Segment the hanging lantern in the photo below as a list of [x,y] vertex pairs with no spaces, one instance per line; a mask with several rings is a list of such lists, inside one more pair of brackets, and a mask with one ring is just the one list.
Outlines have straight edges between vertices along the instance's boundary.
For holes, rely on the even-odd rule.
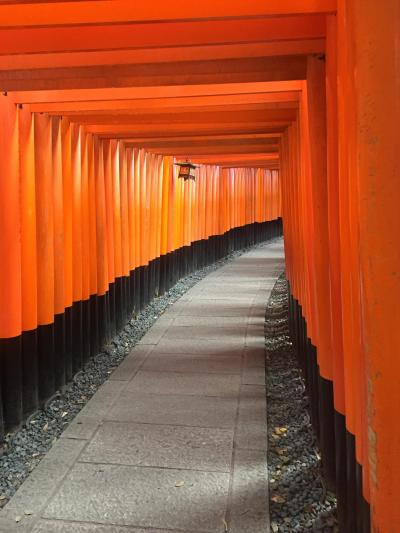
[[186,180],[191,179],[195,180],[195,175],[194,171],[199,166],[193,164],[188,161],[184,162],[176,163],[180,168],[178,178],[183,178],[186,182]]

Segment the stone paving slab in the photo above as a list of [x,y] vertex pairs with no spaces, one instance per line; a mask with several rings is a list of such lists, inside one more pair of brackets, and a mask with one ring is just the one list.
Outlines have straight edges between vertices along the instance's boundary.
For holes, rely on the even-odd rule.
[[234,427],[238,408],[238,398],[234,397],[218,398],[218,402],[213,396],[194,396],[176,395],[146,394],[124,391],[105,417],[105,420],[111,420],[125,422],[139,422],[153,424],[166,424],[188,426],[229,428]]
[[249,368],[258,367],[265,368],[265,347],[247,347],[244,352],[244,356],[243,367],[244,371]]
[[231,316],[223,317],[225,316],[218,317],[218,320],[216,321],[214,316],[194,316],[179,316],[174,319],[173,326],[211,326],[215,328],[224,328],[227,326],[242,327],[249,323],[249,317],[245,315],[246,316]]
[[242,356],[220,355],[203,355],[183,354],[179,355],[163,354],[156,353],[148,357],[142,368],[144,371],[191,373],[212,373],[235,374],[241,374],[242,370]]
[[223,522],[226,510],[229,488],[230,474],[221,473],[160,468],[148,468],[103,464],[76,463],[66,478],[60,489],[43,513],[43,517],[64,520],[91,521],[102,524],[125,525],[140,527],[207,531],[211,533],[223,533],[225,528]]
[[278,241],[251,250],[203,279],[163,314],[73,421],[47,455],[0,514],[0,533],[267,533],[269,529],[268,501],[264,327],[265,306],[276,278],[284,268],[282,243]]
[[186,305],[183,305],[174,310],[173,316],[198,317],[247,317],[252,305],[241,302],[233,306],[231,305],[225,300],[218,299],[211,302],[199,301],[192,302],[190,306]]
[[265,368],[259,367],[244,367],[243,372],[242,383],[250,385],[265,385]]
[[110,376],[111,381],[117,380],[118,381],[130,381],[136,374],[144,364],[149,354],[153,348],[153,345],[138,345],[133,348],[129,354],[114,371]]
[[133,379],[127,386],[127,390],[135,392],[140,392],[148,394],[174,394],[194,396],[198,396],[202,395],[220,397],[237,397],[240,385],[240,376],[234,375],[198,374],[190,373],[168,372],[155,372],[139,371]]
[[109,409],[120,394],[125,386],[125,384],[110,380],[103,384],[70,424],[62,435],[62,438],[75,439],[90,439],[103,419]]
[[200,533],[198,532],[191,531],[156,529],[151,528],[149,529],[143,529],[141,528],[106,525],[108,526],[78,522],[68,522],[57,520],[51,520],[41,519],[33,530],[33,533]]
[[186,326],[173,324],[168,329],[168,330],[163,337],[163,340],[190,339],[191,342],[199,340],[213,340],[213,339],[221,341],[226,338],[230,343],[234,340],[243,341],[247,331],[248,326],[245,324],[243,325],[227,326],[201,325]]
[[199,339],[194,342],[190,338],[182,339],[163,339],[163,342],[158,344],[152,352],[153,353],[189,354],[206,355],[242,355],[245,344],[245,338],[244,336],[237,339],[228,339],[224,341],[223,340],[215,339],[211,340]]
[[[42,460],[40,464],[25,481],[14,496],[0,514],[0,531],[3,533],[10,533],[14,531],[30,531],[33,526],[36,517],[41,515],[46,505],[53,495],[56,490],[71,468],[76,462],[86,443],[84,440],[65,439],[60,439],[52,448]],[[16,522],[19,517],[20,521]]]
[[266,452],[255,450],[248,450],[238,449],[235,453],[232,493],[230,504],[231,511],[229,533],[264,533],[269,531],[268,487],[267,478],[267,473]]
[[237,294],[233,291],[229,292],[227,291],[222,290],[218,291],[214,291],[209,293],[202,293],[196,296],[196,301],[203,302],[207,305],[212,305],[212,302],[219,301],[232,302],[251,305],[255,297],[255,295]]
[[266,390],[265,386],[243,385],[241,388],[239,404],[239,408],[235,438],[235,448],[258,450],[267,450],[266,404]]
[[112,422],[104,422],[81,456],[80,460],[85,462],[104,463],[138,466],[174,468],[210,471],[217,472],[230,472],[233,436],[233,429],[186,427],[179,426]]

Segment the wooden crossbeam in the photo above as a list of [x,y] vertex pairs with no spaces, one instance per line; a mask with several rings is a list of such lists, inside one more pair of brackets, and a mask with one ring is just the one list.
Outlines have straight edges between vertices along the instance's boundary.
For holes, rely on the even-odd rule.
[[71,102],[38,103],[30,105],[31,111],[68,115],[83,113],[127,112],[134,113],[160,113],[181,110],[186,112],[200,108],[204,110],[210,110],[215,107],[222,111],[224,107],[243,109],[245,105],[247,109],[253,109],[248,106],[259,106],[264,109],[281,107],[286,108],[296,108],[299,96],[299,91],[287,91],[285,92],[261,93],[253,93],[183,97],[161,98],[106,100]]
[[325,52],[325,38],[314,38],[312,39],[293,39],[268,42],[261,42],[230,44],[204,45],[200,46],[149,48],[98,51],[68,52],[55,52],[20,54],[0,55],[0,70],[14,70],[71,67],[102,65],[134,64],[156,62],[180,62],[194,60],[208,60],[293,55],[319,54]]
[[82,124],[88,124],[105,125],[109,124],[124,125],[130,125],[133,129],[137,126],[149,124],[167,128],[173,125],[179,124],[196,125],[211,124],[221,125],[227,123],[251,123],[256,124],[260,122],[264,123],[270,121],[275,123],[280,122],[287,124],[296,119],[297,115],[297,109],[279,109],[253,110],[237,111],[233,110],[227,111],[203,111],[196,109],[196,112],[189,112],[154,114],[149,114],[145,113],[139,114],[107,114],[99,115],[93,114],[83,115],[79,114],[73,116],[73,120]]
[[[209,18],[266,17],[307,14],[332,13],[336,11],[336,0],[267,0],[217,0],[203,0],[199,2],[153,0],[149,2],[133,2],[129,0],[114,0],[62,2],[52,2],[15,0],[2,3],[0,7],[0,27],[27,27],[55,25],[110,24],[125,22],[139,22],[204,19],[205,15]],[[20,4],[24,4],[22,10]]]
[[94,133],[105,134],[109,133],[117,137],[126,138],[136,134],[140,136],[145,133],[149,135],[158,135],[159,132],[169,132],[175,134],[185,135],[185,133],[192,135],[197,132],[208,134],[217,133],[236,133],[237,131],[261,133],[265,131],[282,132],[290,125],[292,121],[286,120],[262,122],[246,121],[245,119],[237,122],[226,122],[222,123],[210,121],[212,122],[184,123],[179,122],[173,123],[157,123],[153,124],[149,123],[120,123],[119,121],[104,123],[85,123],[80,120],[76,123],[83,125],[87,131]]
[[263,133],[267,132],[276,133],[282,133],[286,127],[286,123],[278,122],[270,122],[254,124],[247,124],[242,122],[240,123],[227,123],[221,126],[217,124],[172,124],[161,129],[159,125],[148,124],[138,125],[87,125],[85,129],[89,132],[112,138],[130,138],[136,135],[141,136],[145,133],[148,135],[157,137],[166,132],[175,135],[193,135],[197,133],[207,134],[246,133]]
[[281,133],[256,133],[246,134],[248,133],[237,134],[227,133],[223,135],[219,135],[211,133],[204,135],[185,135],[183,136],[169,135],[167,131],[166,134],[160,137],[154,136],[148,136],[129,137],[125,138],[125,142],[128,142],[137,146],[157,145],[170,143],[174,145],[181,143],[193,143],[193,145],[201,145],[209,143],[211,145],[226,143],[226,144],[238,142],[242,143],[267,142],[276,143],[281,137]]
[[255,135],[247,138],[244,136],[234,136],[234,139],[227,137],[219,139],[216,136],[204,137],[200,140],[193,140],[193,138],[180,137],[170,140],[170,138],[148,139],[141,138],[137,140],[133,139],[125,139],[125,144],[135,147],[141,147],[149,149],[160,149],[169,150],[179,148],[192,149],[212,147],[220,147],[221,149],[235,147],[243,147],[244,149],[255,145],[265,147],[276,146],[279,141],[279,136],[265,138]]
[[133,65],[121,65],[102,67],[85,67],[11,71],[0,71],[0,91],[8,91],[71,89],[118,87],[135,87],[208,84],[284,81],[295,80],[304,80],[306,76],[306,56],[282,56],[261,58],[206,61],[194,61],[170,63],[157,63]]
[[292,39],[307,39],[324,38],[326,31],[324,15],[311,16],[229,20],[217,20],[131,24],[122,24],[87,26],[68,26],[0,29],[0,54],[16,54],[50,52],[67,52],[134,49],[143,48],[183,47],[201,45],[236,43],[247,43],[265,41],[276,41]]
[[271,81],[239,83],[203,84],[141,87],[130,86],[126,87],[112,87],[89,89],[64,89],[40,91],[12,91],[7,96],[17,103],[24,103],[28,104],[41,103],[78,102],[87,101],[133,99],[145,99],[200,96],[221,95],[237,95],[245,93],[267,93],[289,91],[302,91],[304,82],[297,80]]
[[[246,154],[256,154],[263,153],[268,154],[272,153],[276,154],[279,150],[279,145],[269,145],[257,144],[253,146],[238,145],[228,146],[209,146],[197,147],[177,146],[171,147],[165,146],[161,146],[153,148],[146,148],[150,152],[168,155],[172,153],[175,155],[187,156],[188,157],[209,155],[214,154],[222,155],[233,154],[231,155]],[[129,142],[126,146],[130,146]]]

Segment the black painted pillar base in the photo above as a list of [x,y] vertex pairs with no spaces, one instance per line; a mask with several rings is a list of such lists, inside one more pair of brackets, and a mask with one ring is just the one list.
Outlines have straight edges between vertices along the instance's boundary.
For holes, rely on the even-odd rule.
[[318,388],[320,427],[320,444],[322,455],[322,460],[327,487],[332,491],[335,491],[336,479],[335,444],[335,429],[334,416],[333,393],[333,382],[322,377],[319,373],[318,378]]
[[335,442],[336,464],[336,488],[338,516],[338,524],[343,527],[346,522],[348,513],[354,511],[348,509],[347,492],[347,461],[346,457],[347,453],[346,444],[346,437],[345,416],[337,411],[335,411]]
[[311,418],[313,426],[319,442],[320,442],[320,418],[319,389],[318,385],[319,377],[316,347],[312,345],[311,340],[307,339],[307,353],[306,357],[308,362],[307,369],[310,384],[309,393],[311,400]]
[[95,295],[91,295],[89,302],[90,324],[90,357],[92,357],[99,353],[101,345],[100,342],[99,321],[98,312],[98,303],[99,297]]
[[23,418],[26,418],[37,410],[39,404],[38,391],[38,363],[37,330],[36,329],[24,332],[23,332],[21,340],[22,344],[22,382],[23,386],[22,391]]
[[72,343],[72,337],[73,333],[72,326],[72,306],[66,308],[64,313],[65,333],[65,375],[66,383],[70,382],[73,377],[73,366]]
[[75,375],[82,367],[82,302],[80,301],[74,303],[72,307],[72,374]]
[[66,382],[66,358],[65,343],[66,339],[65,334],[65,313],[55,315],[54,320],[54,329],[55,371],[55,389],[58,390],[64,386]]
[[7,432],[18,428],[22,421],[23,414],[22,397],[22,347],[21,336],[0,339],[1,384],[1,390],[3,402],[3,411],[0,415],[0,421],[3,417],[3,423],[0,432]]
[[55,353],[54,349],[55,345],[54,340],[54,323],[52,324],[42,325],[37,328],[38,350],[38,365],[39,387],[39,400],[40,406],[43,406],[48,399],[55,394]]
[[345,532],[357,532],[357,521],[356,512],[357,494],[355,450],[355,437],[350,432],[346,431],[346,465],[347,487],[347,508],[349,511],[346,516],[346,521],[344,529]]

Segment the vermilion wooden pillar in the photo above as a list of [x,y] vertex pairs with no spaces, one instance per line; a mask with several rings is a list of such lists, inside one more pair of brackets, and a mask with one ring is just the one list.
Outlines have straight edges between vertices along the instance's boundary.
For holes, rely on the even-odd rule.
[[[0,299],[2,303],[0,307],[0,354],[2,371],[1,380],[1,394],[4,401],[4,416],[5,426],[8,430],[18,425],[22,417],[22,385],[21,362],[21,327],[22,323],[21,294],[21,250],[20,227],[20,199],[18,137],[18,112],[16,107],[6,95],[0,95],[0,200],[1,204],[0,215]],[[3,437],[3,413],[0,407],[0,443]]]
[[90,355],[90,338],[91,334],[90,329],[90,241],[89,193],[88,172],[88,136],[83,127],[80,127],[81,158],[80,162],[81,170],[80,174],[81,178],[81,214],[82,260],[82,330],[83,362],[87,361]]
[[338,162],[339,214],[338,221],[340,236],[340,246],[342,318],[342,331],[344,362],[344,380],[346,419],[346,479],[347,507],[349,511],[346,516],[345,532],[357,531],[357,518],[360,514],[353,511],[357,508],[356,469],[356,438],[359,428],[358,417],[360,410],[360,399],[359,390],[357,385],[359,377],[357,373],[357,355],[360,351],[355,349],[358,330],[355,322],[356,304],[351,296],[354,289],[353,277],[354,253],[352,246],[355,233],[358,232],[358,220],[351,217],[350,207],[352,200],[351,181],[355,176],[355,134],[354,68],[353,47],[349,34],[348,2],[340,0],[337,23],[338,39],[337,58],[338,78]]
[[337,25],[336,16],[332,15],[327,18],[326,84],[327,112],[327,169],[328,203],[327,207],[328,225],[329,266],[331,314],[331,346],[332,350],[335,422],[336,481],[336,492],[338,499],[338,507],[339,523],[343,529],[349,511],[347,504],[346,464],[346,434],[344,380],[343,344],[342,331],[341,271],[340,253],[339,206],[338,159],[338,129],[337,78]]
[[95,183],[96,199],[96,240],[97,282],[98,312],[99,341],[101,345],[109,340],[111,335],[110,328],[110,324],[108,311],[109,307],[109,297],[108,292],[109,288],[108,259],[107,230],[105,183],[104,168],[103,143],[96,141],[95,144],[96,149],[95,152],[97,160],[95,166],[97,170]]
[[400,523],[400,436],[399,413],[400,370],[399,354],[400,336],[400,248],[399,244],[400,226],[399,198],[400,194],[400,138],[399,134],[400,112],[400,71],[399,54],[400,32],[400,3],[396,0],[388,0],[383,3],[378,3],[372,0],[355,0],[354,5],[354,37],[356,44],[357,130],[358,187],[359,191],[361,288],[362,297],[363,341],[366,357],[368,397],[368,429],[372,526],[372,530],[377,533],[396,531]]
[[52,162],[51,173],[53,181],[53,208],[54,214],[53,218],[54,228],[54,324],[55,370],[55,387],[58,391],[66,382],[66,357],[65,340],[66,336],[65,319],[64,272],[64,227],[63,206],[64,202],[63,193],[62,158],[62,147],[61,120],[57,117],[51,117],[52,139]]
[[38,408],[38,375],[37,332],[37,302],[38,298],[37,283],[37,254],[36,231],[36,196],[34,150],[34,130],[33,117],[27,105],[19,110],[19,142],[20,164],[20,190],[21,212],[21,285],[22,293],[21,297],[22,309],[22,360],[23,382],[23,412],[26,417]]
[[88,153],[88,199],[89,223],[88,221],[89,235],[89,302],[90,324],[90,354],[94,355],[98,353],[100,348],[100,335],[98,319],[99,317],[98,295],[99,289],[97,271],[97,246],[96,223],[96,177],[99,173],[97,152],[98,150],[98,144],[91,133],[87,137]]
[[55,393],[55,355],[54,332],[55,298],[55,274],[54,221],[54,185],[51,172],[52,164],[52,140],[51,119],[43,114],[37,114],[34,121],[35,127],[35,166],[36,188],[37,237],[38,283],[38,337],[39,399],[42,404]]
[[71,149],[72,129],[68,120],[63,118],[61,122],[62,167],[63,191],[63,224],[64,246],[63,254],[64,262],[64,297],[65,319],[65,364],[66,380],[68,381],[72,378],[73,372],[73,350],[72,346],[73,342],[72,324],[74,311],[73,306],[73,182]]
[[320,442],[323,454],[323,460],[326,478],[331,487],[335,487],[335,450],[334,427],[333,394],[333,358],[331,342],[331,305],[330,298],[328,212],[327,167],[326,114],[325,63],[321,58],[309,57],[307,69],[307,98],[311,180],[312,195],[309,200],[313,211],[313,247],[315,295],[315,316],[319,374],[318,378],[320,423]]
[[72,234],[71,249],[72,269],[72,294],[73,298],[72,317],[72,335],[73,373],[78,372],[82,368],[83,345],[83,311],[82,307],[83,287],[83,253],[82,248],[83,244],[82,231],[82,187],[81,164],[81,134],[80,127],[74,123],[71,127],[71,202],[72,208],[71,212]]

